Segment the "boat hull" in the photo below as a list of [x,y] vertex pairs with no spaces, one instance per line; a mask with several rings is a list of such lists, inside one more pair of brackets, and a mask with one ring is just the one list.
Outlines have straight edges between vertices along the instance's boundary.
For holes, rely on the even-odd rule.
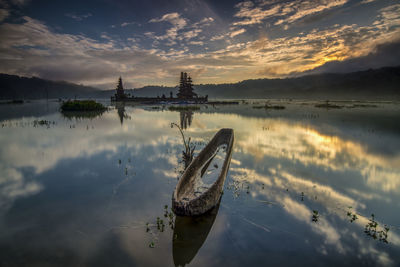
[[[172,207],[175,214],[183,216],[194,216],[203,214],[216,206],[220,199],[223,190],[223,186],[230,163],[234,138],[233,129],[221,129],[193,161],[192,161],[183,174],[178,183],[173,194],[172,201]],[[194,186],[196,179],[202,179],[198,174],[207,162],[211,160],[218,146],[223,145],[223,143],[227,145],[225,158],[220,172],[215,182],[203,193],[199,196],[188,198],[188,193]]]

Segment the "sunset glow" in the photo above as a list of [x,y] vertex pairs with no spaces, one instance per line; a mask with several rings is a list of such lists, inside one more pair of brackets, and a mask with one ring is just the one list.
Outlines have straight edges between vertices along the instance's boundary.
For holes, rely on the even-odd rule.
[[[127,1],[108,2],[104,1],[66,4],[55,1],[10,1],[0,1],[0,72],[4,73],[66,81],[99,87],[105,89],[114,87],[116,77],[122,75],[128,87],[136,87],[151,84],[176,86],[179,72],[183,70],[190,72],[196,83],[230,83],[247,79],[292,77],[310,73],[364,70],[370,68],[392,65],[394,59],[387,56],[391,50],[398,49],[400,38],[400,4],[396,1],[350,1],[346,0],[328,1],[317,0],[303,1],[172,1],[167,4],[162,1],[133,2]],[[346,64],[352,60],[351,66]]]

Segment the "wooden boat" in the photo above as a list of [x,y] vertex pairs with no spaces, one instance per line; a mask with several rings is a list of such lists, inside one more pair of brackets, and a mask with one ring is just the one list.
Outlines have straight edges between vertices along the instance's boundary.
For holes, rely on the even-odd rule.
[[[184,172],[177,185],[173,194],[172,203],[173,210],[177,215],[190,216],[201,215],[208,211],[217,205],[221,196],[225,179],[230,163],[234,138],[234,134],[233,129],[224,128],[219,131],[207,145],[191,163]],[[210,179],[212,183],[207,183]]]

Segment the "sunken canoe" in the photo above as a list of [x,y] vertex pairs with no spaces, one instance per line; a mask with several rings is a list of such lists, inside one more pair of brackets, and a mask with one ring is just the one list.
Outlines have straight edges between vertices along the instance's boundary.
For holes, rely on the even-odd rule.
[[[231,157],[234,138],[234,134],[233,129],[224,128],[220,130],[194,160],[192,161],[184,172],[177,185],[173,194],[172,201],[173,210],[177,215],[188,216],[194,216],[203,214],[217,205],[221,196],[226,175],[229,168]],[[210,166],[214,166],[218,168],[218,172],[215,174],[216,178],[212,184],[205,184],[202,182],[203,176],[207,173]],[[216,157],[221,157],[221,155],[217,155],[222,146],[223,150],[224,150],[222,166],[213,165],[213,161]]]

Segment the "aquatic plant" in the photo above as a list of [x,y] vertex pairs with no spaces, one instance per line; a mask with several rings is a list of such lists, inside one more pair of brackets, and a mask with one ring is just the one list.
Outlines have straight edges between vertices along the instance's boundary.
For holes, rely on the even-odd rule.
[[[165,231],[165,228],[166,224],[163,219],[160,218],[160,216],[156,218],[156,223],[151,225],[148,221],[145,225],[146,227],[146,233],[148,233],[152,235],[152,239],[154,240],[158,240],[157,236],[161,233]],[[170,212],[168,209],[168,205],[164,205],[164,217],[168,219],[168,224],[170,229],[174,231],[175,225],[175,216],[171,208]],[[152,241],[149,245],[150,249],[155,247],[155,243],[156,242]],[[157,226],[157,230],[153,231],[152,228],[155,229]]]
[[317,210],[313,210],[312,217],[312,221],[314,222],[318,222],[319,218],[319,212]]
[[85,111],[76,111],[64,110],[66,111],[62,111],[62,116],[70,120],[75,119],[79,120],[82,119],[93,119],[97,117],[99,117],[103,114],[105,110],[101,110]]
[[52,126],[50,125],[55,125],[55,124],[54,120],[53,122],[46,120],[34,120],[33,123],[33,127],[43,126],[47,126],[45,127],[49,128]]
[[366,235],[371,237],[376,240],[376,239],[385,243],[388,243],[387,239],[389,230],[389,227],[386,225],[384,225],[383,229],[380,230],[378,227],[378,223],[375,219],[375,215],[373,214],[371,214],[371,219],[369,219],[369,221],[365,226],[364,233],[366,233]]
[[[358,219],[357,215],[350,210],[346,213],[348,214],[347,215],[349,218],[349,220],[351,223]],[[349,209],[353,208],[351,207],[349,207]]]
[[276,105],[272,105],[266,104],[263,106],[253,106],[253,109],[273,109],[278,110],[285,109],[285,106]]
[[70,101],[63,102],[61,106],[61,111],[104,111],[107,109],[104,105],[93,100],[72,100],[74,101],[68,100]]
[[196,110],[200,110],[200,107],[198,106],[188,106],[184,105],[186,106],[170,106],[167,108],[171,111],[185,111]]
[[319,108],[334,109],[339,109],[344,107],[342,106],[341,106],[334,104],[329,103],[329,99],[328,101],[327,99],[325,103],[317,104],[314,106]]
[[379,105],[371,104],[354,104],[350,106],[347,106],[347,108],[377,108],[378,106]]
[[171,127],[172,129],[175,125],[178,128],[181,134],[185,150],[182,151],[182,155],[183,161],[185,165],[185,169],[187,168],[193,159],[193,156],[196,145],[191,145],[191,140],[190,136],[186,142],[186,140],[183,131],[179,125],[175,123],[171,123]]

